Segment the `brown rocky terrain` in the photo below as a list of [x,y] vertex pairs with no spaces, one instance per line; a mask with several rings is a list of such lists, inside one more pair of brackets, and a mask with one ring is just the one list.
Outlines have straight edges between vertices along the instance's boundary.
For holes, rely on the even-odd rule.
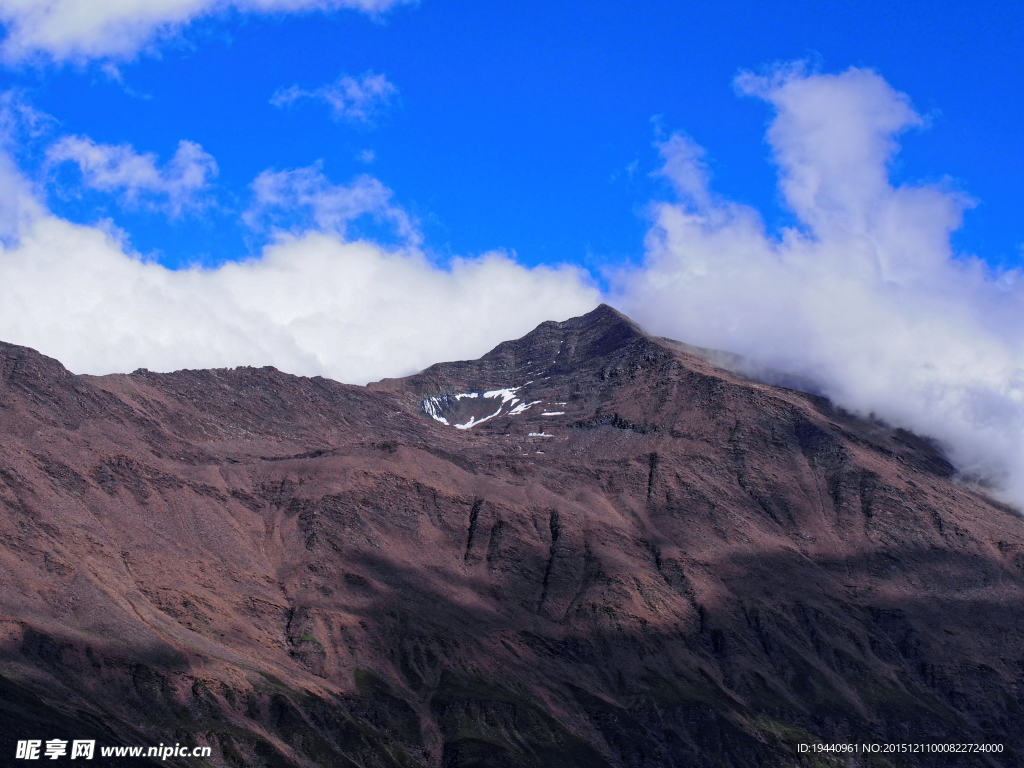
[[[816,396],[748,380],[713,365],[699,350],[647,335],[609,307],[580,318],[544,325],[474,361],[438,364],[412,377],[360,387],[288,375],[271,368],[79,377],[31,349],[0,344],[0,763],[13,763],[15,738],[92,738],[108,744],[196,743],[210,745],[217,766],[611,766],[1024,765],[1024,520],[965,481],[926,439],[846,414]],[[1002,743],[999,754],[908,754],[819,758],[797,752],[797,744],[814,742]]]

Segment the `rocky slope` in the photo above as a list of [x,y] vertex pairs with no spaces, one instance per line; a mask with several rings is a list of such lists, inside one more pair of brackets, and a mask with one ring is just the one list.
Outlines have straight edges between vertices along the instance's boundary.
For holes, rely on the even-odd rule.
[[[412,377],[359,387],[262,368],[84,377],[29,349],[0,344],[0,755],[12,755],[15,738],[94,738],[110,744],[200,743],[213,747],[210,764],[234,766],[575,766],[1024,765],[1024,527],[1018,514],[964,483],[927,440],[837,411],[819,397],[749,381],[712,365],[697,349],[649,336],[609,307],[540,328],[474,361],[438,364]],[[813,742],[1001,742],[1001,754],[810,758],[795,745]]]

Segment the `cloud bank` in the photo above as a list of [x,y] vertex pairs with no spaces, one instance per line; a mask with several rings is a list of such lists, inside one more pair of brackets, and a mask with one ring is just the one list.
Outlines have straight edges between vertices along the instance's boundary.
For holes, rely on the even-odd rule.
[[9,64],[44,55],[57,62],[81,62],[91,59],[129,60],[158,38],[171,36],[197,18],[231,10],[254,13],[287,13],[334,10],[348,8],[376,15],[411,0],[0,0],[0,20],[7,28],[7,35],[0,47],[0,54]]
[[389,224],[406,242],[417,240],[412,221],[390,202],[391,191],[372,178],[362,177],[349,186],[331,186],[315,168],[269,173],[257,179],[256,196],[262,206],[310,207],[314,218],[305,232],[279,235],[257,258],[212,269],[170,270],[135,256],[115,234],[96,227],[74,224],[48,213],[5,154],[0,153],[0,187],[9,197],[8,229],[17,240],[0,250],[0,339],[36,348],[79,373],[104,373],[146,367],[156,370],[271,364],[294,374],[319,375],[356,383],[412,373],[440,360],[473,358],[505,339],[521,336],[546,319],[567,318],[590,310],[600,298],[585,274],[573,267],[527,269],[500,252],[455,261],[445,269],[434,264],[414,244],[388,249],[370,242],[348,242],[340,234],[354,216],[394,214]]
[[993,274],[980,260],[955,256],[949,240],[970,201],[945,184],[892,184],[889,171],[902,132],[925,124],[907,100],[871,70],[853,68],[839,75],[810,74],[792,66],[764,76],[742,74],[735,83],[740,93],[767,101],[776,112],[766,135],[779,171],[779,191],[799,224],[776,235],[768,234],[758,211],[714,195],[701,148],[679,134],[659,145],[664,161],[662,172],[675,185],[678,201],[654,204],[643,266],[619,275],[615,303],[653,332],[746,356],[748,372],[782,371],[816,383],[823,393],[844,407],[939,439],[960,469],[996,481],[1010,499],[1024,508],[1024,290],[1018,273]]

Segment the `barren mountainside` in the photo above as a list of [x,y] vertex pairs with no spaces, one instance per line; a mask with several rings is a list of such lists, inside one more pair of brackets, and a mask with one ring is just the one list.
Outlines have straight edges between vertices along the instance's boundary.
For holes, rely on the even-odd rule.
[[840,765],[799,754],[795,745],[814,741],[1003,743],[999,755],[903,755],[847,759],[849,765],[1024,766],[1024,527],[1018,514],[957,479],[955,469],[925,439],[841,412],[819,397],[751,381],[715,366],[696,349],[649,335],[604,305],[583,317],[542,326],[474,361],[438,364],[414,376],[358,387],[261,368],[80,377],[30,349],[0,343],[0,764],[14,754],[15,738],[92,738],[111,744],[201,743],[212,747],[211,766],[629,767]]

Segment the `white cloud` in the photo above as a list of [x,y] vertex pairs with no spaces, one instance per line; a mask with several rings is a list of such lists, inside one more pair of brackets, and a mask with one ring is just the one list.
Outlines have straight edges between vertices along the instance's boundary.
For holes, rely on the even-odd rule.
[[44,208],[38,201],[38,192],[21,173],[7,150],[16,148],[24,136],[35,137],[42,133],[45,127],[54,122],[52,117],[33,108],[23,97],[22,93],[15,88],[0,93],[0,243],[8,244],[16,242],[25,228],[43,213]]
[[59,62],[109,58],[127,61],[157,39],[171,36],[196,18],[231,10],[255,13],[290,13],[333,10],[346,8],[376,15],[411,0],[0,0],[0,21],[7,27],[7,36],[0,49],[4,59],[11,63],[42,55]]
[[0,142],[10,145],[16,144],[19,138],[26,137],[34,138],[41,135],[58,121],[50,115],[38,110],[26,99],[23,90],[16,88],[12,88],[0,93]]
[[[422,240],[416,221],[392,201],[392,191],[371,175],[360,175],[350,184],[333,185],[322,173],[321,164],[292,170],[262,172],[252,183],[254,203],[243,215],[243,220],[254,230],[289,229],[295,233],[311,229],[333,233],[345,240],[354,221],[366,216],[390,227],[399,238],[409,245],[419,244]],[[282,227],[282,222],[289,222],[292,226]]]
[[672,185],[683,201],[700,209],[708,209],[711,199],[709,187],[710,176],[705,160],[705,150],[688,137],[681,134],[673,134],[658,146],[664,165],[653,175],[665,177]]
[[140,154],[130,145],[116,145],[98,144],[87,137],[67,136],[59,140],[47,150],[47,163],[51,166],[66,162],[75,162],[81,171],[83,185],[96,190],[121,194],[123,203],[132,206],[154,197],[165,198],[165,205],[174,216],[179,215],[183,209],[200,207],[202,203],[201,193],[208,188],[210,180],[218,175],[216,160],[197,143],[182,140],[170,162],[158,168],[156,156],[150,153]]
[[589,310],[598,302],[598,293],[575,268],[525,268],[501,253],[456,261],[449,270],[436,267],[416,250],[387,251],[370,243],[344,243],[334,235],[317,233],[279,241],[251,262],[229,264],[214,270],[172,271],[127,255],[119,243],[99,230],[47,216],[36,220],[19,245],[0,254],[0,339],[37,348],[77,372],[100,373],[146,367],[155,370],[271,364],[292,373],[324,376],[355,383],[411,373],[439,360],[475,358],[504,339],[519,337],[547,318],[563,319]]
[[44,212],[45,208],[39,202],[32,186],[23,176],[7,152],[0,150],[0,243],[7,245],[16,244],[20,238]]
[[702,150],[690,140],[676,135],[661,144],[665,174],[674,182],[680,201],[653,205],[644,265],[619,276],[618,304],[653,332],[747,356],[751,371],[779,370],[818,382],[824,393],[843,406],[940,439],[960,468],[997,480],[1015,503],[1024,507],[1024,290],[1020,273],[993,274],[977,260],[955,257],[949,240],[970,200],[942,184],[892,184],[888,173],[900,133],[924,124],[907,99],[871,70],[853,68],[839,75],[808,74],[793,66],[762,77],[744,73],[737,81],[739,92],[766,100],[776,111],[767,136],[779,168],[780,192],[800,224],[776,237],[767,234],[761,216],[751,208],[716,197],[710,190]]
[[367,72],[356,78],[344,75],[334,82],[310,91],[304,90],[295,85],[275,92],[269,102],[276,107],[283,107],[305,98],[321,101],[327,104],[334,120],[345,120],[357,123],[370,123],[383,108],[389,105],[398,91],[385,75]]
[[[346,242],[335,231],[345,215],[323,203],[324,231],[281,237],[256,259],[212,269],[171,270],[135,257],[111,233],[61,220],[34,203],[31,212],[21,214],[18,242],[0,250],[0,339],[32,347],[59,359],[75,372],[102,373],[146,367],[154,370],[270,364],[292,373],[325,376],[356,383],[414,372],[440,360],[475,358],[501,341],[522,335],[546,319],[576,316],[597,304],[600,296],[583,272],[572,267],[527,269],[500,252],[454,261],[448,269],[436,266],[415,246],[389,250],[367,242]],[[315,174],[306,169],[269,178],[263,196],[272,200],[270,189],[321,185]],[[386,206],[389,193],[377,181],[364,178],[347,189]],[[0,163],[0,190],[27,189],[12,162]],[[345,195],[332,187],[326,197]]]

